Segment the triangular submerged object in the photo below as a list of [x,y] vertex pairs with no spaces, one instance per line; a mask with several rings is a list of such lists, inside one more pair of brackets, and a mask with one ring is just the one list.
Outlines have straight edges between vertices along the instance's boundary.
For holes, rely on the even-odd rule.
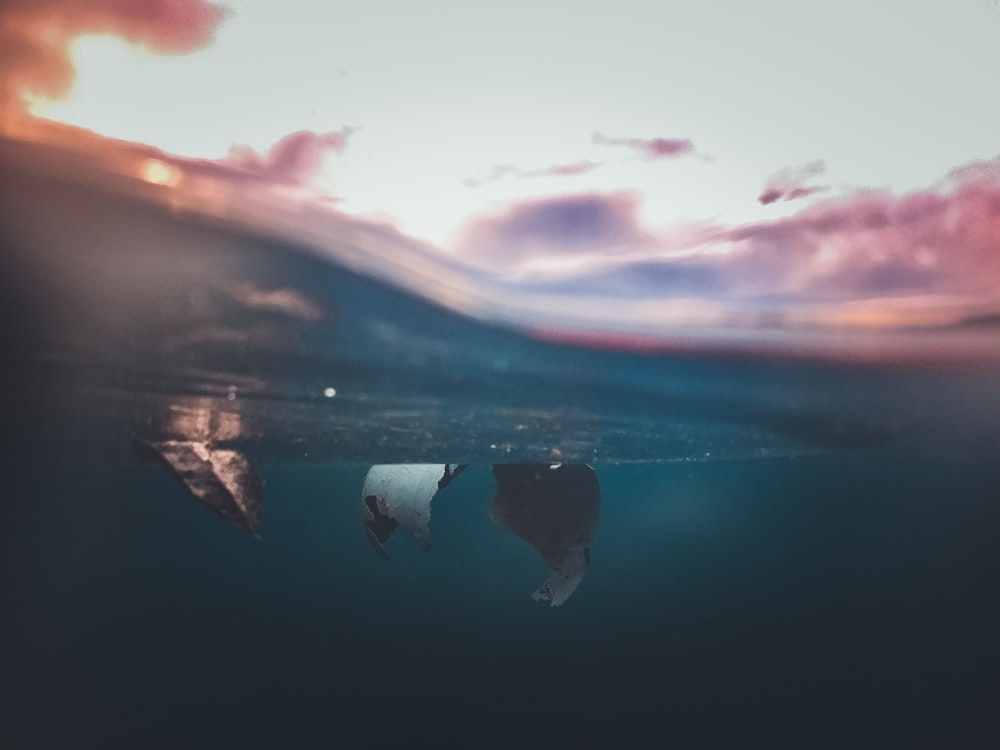
[[253,466],[243,454],[235,450],[215,448],[210,442],[174,440],[153,441],[136,438],[133,445],[143,457],[157,460],[197,498],[235,527],[250,534],[254,533],[259,523],[262,503],[262,484]]

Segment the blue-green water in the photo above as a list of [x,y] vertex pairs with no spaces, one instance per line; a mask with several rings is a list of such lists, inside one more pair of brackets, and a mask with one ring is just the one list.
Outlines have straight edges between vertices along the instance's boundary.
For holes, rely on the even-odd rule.
[[802,746],[988,746],[997,735],[997,589],[999,509],[995,494],[1000,472],[987,456],[911,455],[880,449],[867,454],[694,464],[598,466],[605,501],[590,573],[569,603],[558,609],[543,607],[527,596],[545,572],[533,549],[490,524],[486,513],[493,481],[485,467],[473,467],[436,500],[432,553],[398,539],[390,563],[372,554],[357,525],[360,467],[262,467],[267,500],[262,542],[230,529],[155,468],[112,465],[15,472],[6,495],[4,650],[8,747],[132,746],[173,748],[428,745],[448,741],[478,746],[617,743],[641,739],[719,746],[751,740]]
[[[0,346],[4,350],[0,621],[0,748],[416,747],[622,746],[638,742],[687,746],[892,747],[994,747],[999,739],[1000,605],[1000,463],[1000,375],[995,324],[909,335],[927,354],[910,362],[876,356],[896,338],[805,332],[813,356],[751,337],[740,347],[696,346],[638,352],[543,341],[504,321],[475,320],[300,245],[87,185],[85,180],[36,176],[0,144]],[[529,596],[547,574],[536,550],[490,521],[494,463],[589,462],[601,481],[601,512],[587,576],[568,602],[552,609]],[[159,466],[139,461],[133,438],[203,441],[246,457],[264,481],[260,541],[225,524]],[[431,553],[398,534],[383,561],[367,543],[359,517],[362,483],[370,464],[467,461],[471,466],[434,499]],[[982,357],[944,356],[957,341]]]

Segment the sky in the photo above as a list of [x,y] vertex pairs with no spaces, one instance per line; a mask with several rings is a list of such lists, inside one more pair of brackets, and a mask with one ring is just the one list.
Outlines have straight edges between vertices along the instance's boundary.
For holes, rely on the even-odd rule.
[[957,296],[987,302],[1000,277],[1000,104],[995,95],[1000,64],[1000,9],[994,0],[840,0],[572,3],[547,0],[318,3],[311,0],[235,0],[215,4],[200,0],[13,0],[0,18],[7,48],[2,108],[85,128],[102,136],[151,145],[179,157],[218,161],[334,197],[339,212],[381,221],[449,256],[462,258],[511,279],[546,279],[554,274],[611,273],[659,263],[665,293],[807,295],[843,298]]

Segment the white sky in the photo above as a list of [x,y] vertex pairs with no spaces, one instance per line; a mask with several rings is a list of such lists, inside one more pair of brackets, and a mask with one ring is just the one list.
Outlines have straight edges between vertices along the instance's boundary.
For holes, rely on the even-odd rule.
[[[322,180],[350,212],[390,218],[403,230],[447,248],[464,221],[516,199],[586,191],[637,190],[643,195],[641,218],[652,229],[679,221],[711,218],[733,223],[771,218],[802,209],[803,201],[760,206],[756,200],[767,177],[779,169],[823,158],[828,171],[812,182],[840,187],[890,187],[898,192],[929,185],[960,164],[1000,155],[1000,16],[991,0],[716,0],[712,2],[548,2],[544,0],[397,2],[324,3],[313,0],[234,0],[235,16],[223,26],[213,47],[184,57],[157,57],[110,38],[83,37],[75,45],[77,84],[69,100],[35,108],[35,113],[186,156],[221,158],[235,142],[263,151],[292,131],[357,127],[345,153],[330,157]],[[628,149],[592,144],[595,130],[612,137],[690,138],[704,158],[638,161]],[[583,176],[551,178],[508,178],[474,190],[463,183],[507,162],[528,170],[589,159],[606,165]]]

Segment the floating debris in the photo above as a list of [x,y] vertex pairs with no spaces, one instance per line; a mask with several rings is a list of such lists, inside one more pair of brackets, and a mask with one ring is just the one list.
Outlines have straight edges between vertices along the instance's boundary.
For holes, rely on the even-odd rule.
[[533,594],[534,600],[551,602],[551,606],[560,606],[570,597],[579,585],[591,560],[590,549],[600,513],[600,491],[597,475],[591,467],[583,464],[493,464],[493,472],[497,481],[497,490],[491,509],[491,519],[499,526],[516,534],[536,548],[541,554],[549,570],[550,576]]
[[210,442],[175,440],[155,441],[135,438],[132,443],[141,457],[158,461],[195,496],[232,525],[244,532],[254,534],[260,519],[262,499],[262,483],[251,463],[242,453],[234,450],[216,448]]
[[[542,464],[494,464],[492,469],[498,485],[489,515],[497,525],[520,536],[540,552],[549,570],[549,578],[532,594],[535,599],[558,607],[569,598],[579,585],[591,560],[590,550],[600,511],[600,491],[597,476],[591,467],[581,464],[546,463]],[[384,545],[397,528],[401,527],[426,550],[430,550],[430,531],[431,503],[435,495],[467,467],[463,464],[391,464],[372,466],[366,476],[362,493],[361,516],[366,537],[380,555],[388,559]]]
[[430,535],[429,526],[431,511],[431,502],[434,496],[467,467],[463,464],[389,464],[372,466],[365,478],[362,495],[361,515],[364,531],[369,541],[378,553],[388,559],[384,545],[396,528],[401,526],[408,533],[426,550],[430,550]]

